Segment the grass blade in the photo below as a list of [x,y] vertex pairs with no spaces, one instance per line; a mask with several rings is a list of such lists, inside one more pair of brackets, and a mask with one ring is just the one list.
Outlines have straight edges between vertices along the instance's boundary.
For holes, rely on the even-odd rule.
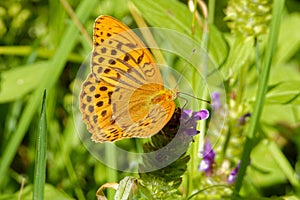
[[35,159],[34,179],[33,194],[33,199],[36,200],[40,200],[44,199],[44,188],[45,184],[46,166],[46,159],[47,139],[47,129],[46,112],[45,108],[46,102],[46,90],[44,90],[44,94],[43,96],[41,112],[39,126],[37,137],[37,141]]

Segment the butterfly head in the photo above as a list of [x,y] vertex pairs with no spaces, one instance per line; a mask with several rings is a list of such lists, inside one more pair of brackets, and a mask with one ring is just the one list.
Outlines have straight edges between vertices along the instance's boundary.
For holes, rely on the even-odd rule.
[[177,99],[179,91],[178,89],[171,89],[173,90],[169,90],[171,94],[172,101],[176,99]]

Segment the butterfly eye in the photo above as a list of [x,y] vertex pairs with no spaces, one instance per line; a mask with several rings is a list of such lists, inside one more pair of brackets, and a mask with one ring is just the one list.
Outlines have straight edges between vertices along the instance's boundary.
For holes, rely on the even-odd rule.
[[174,90],[170,91],[172,92],[172,100],[174,100],[178,97],[177,93],[178,92]]

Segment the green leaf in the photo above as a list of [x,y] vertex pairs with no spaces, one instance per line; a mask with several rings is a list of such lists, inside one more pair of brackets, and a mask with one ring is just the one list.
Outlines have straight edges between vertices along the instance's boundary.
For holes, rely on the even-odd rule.
[[36,159],[34,173],[34,178],[33,199],[36,200],[40,200],[44,199],[44,188],[45,184],[46,168],[46,160],[47,140],[47,128],[46,111],[45,107],[46,103],[46,90],[44,90],[41,113],[38,132],[37,137],[36,153],[35,158]]
[[223,34],[218,30],[216,26],[212,25],[210,25],[209,28],[210,28],[209,32],[209,36],[210,40],[208,51],[209,51],[209,55],[211,55],[215,63],[219,66],[223,63],[228,55],[228,45],[225,40]]
[[[202,30],[196,22],[195,27],[195,32],[196,33],[192,34],[192,28],[193,14],[189,10],[187,6],[180,2],[175,0],[158,0],[154,1],[150,0],[145,0],[141,1],[137,0],[131,0],[146,20],[151,26],[169,29],[181,32],[197,42],[200,42],[202,37]],[[209,53],[213,60],[218,64],[223,63],[227,55],[228,50],[227,45],[222,35],[214,25],[210,25],[209,35],[211,43],[209,45]],[[172,43],[182,48],[185,46],[184,41],[177,40],[173,40]],[[177,42],[182,42],[181,46]],[[168,39],[168,36],[165,38]]]
[[270,142],[270,143],[268,146],[268,148],[271,153],[271,155],[275,161],[277,165],[288,180],[291,185],[298,191],[299,191],[300,187],[299,179],[295,176],[295,172],[288,159],[274,142]]
[[[161,27],[179,31],[180,32],[185,33],[190,35],[191,31],[192,13],[188,10],[187,6],[183,4],[176,0],[155,0],[157,1],[149,0],[142,0],[144,1],[136,0],[131,0],[149,24],[155,27]],[[196,27],[195,31],[196,31],[195,35],[199,35],[199,27]]]
[[256,178],[255,179],[255,184],[258,186],[265,187],[270,186],[275,184],[284,183],[286,180],[284,175],[280,170],[277,165],[274,159],[271,155],[270,148],[268,148],[268,142],[267,140],[263,140],[254,148],[251,154],[251,164],[248,171],[247,172],[247,176]]
[[299,13],[296,13],[285,16],[285,17],[282,21],[281,27],[280,28],[280,32],[278,40],[278,46],[274,59],[274,63],[282,63],[287,61],[292,57],[294,56],[297,51],[299,51],[300,45],[300,33],[299,35],[300,29],[300,15]]
[[134,191],[137,187],[137,179],[133,177],[128,176],[126,177],[120,181],[117,191],[114,198],[116,200],[125,200],[130,199],[131,195],[132,196]]
[[223,74],[228,77],[231,73],[229,72],[232,71],[235,80],[239,74],[240,76],[241,67],[245,66],[245,63],[249,62],[253,53],[254,47],[254,42],[253,38],[249,38],[245,40],[245,38],[241,36],[235,39],[230,49],[231,49],[225,64],[223,65],[221,71],[222,69]]
[[2,72],[0,75],[0,103],[4,103],[16,100],[23,97],[30,92],[39,86],[44,77],[43,76],[48,68],[49,62],[41,62],[35,64],[23,66],[6,71]]
[[275,84],[279,82],[294,81],[300,81],[300,73],[298,69],[298,63],[293,61],[288,63],[283,63],[275,65],[272,65],[272,75],[270,78],[269,84]]
[[285,183],[287,179],[295,188],[299,188],[299,183],[295,175],[295,173],[292,167],[287,159],[279,148],[275,143],[271,141],[263,140],[253,151],[251,159],[251,163],[252,167],[248,175],[255,178],[257,186],[265,187],[274,185],[275,184],[281,184]]
[[300,105],[300,91],[299,89],[300,81],[290,81],[288,82],[282,82],[277,84],[273,86],[271,90],[269,91],[268,92],[266,96],[266,103],[279,104],[293,104]]
[[277,104],[268,104],[264,106],[264,109],[262,113],[261,120],[263,122],[267,125],[263,127],[265,128],[263,129],[267,128],[268,125],[273,124],[274,124],[280,121],[284,121],[287,123],[291,123],[293,124],[299,122],[300,118],[299,114],[300,112],[300,106],[289,105]]

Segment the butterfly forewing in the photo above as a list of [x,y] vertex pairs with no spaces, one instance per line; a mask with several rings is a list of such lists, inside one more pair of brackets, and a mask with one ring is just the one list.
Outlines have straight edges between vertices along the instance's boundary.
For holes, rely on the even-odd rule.
[[101,16],[96,19],[94,29],[94,46],[92,62],[92,71],[98,79],[105,75],[110,71],[114,71],[116,74],[123,75],[130,71],[134,80],[138,80],[139,83],[154,82],[163,84],[163,80],[156,64],[152,56],[141,40],[129,28],[112,17],[106,16]]

